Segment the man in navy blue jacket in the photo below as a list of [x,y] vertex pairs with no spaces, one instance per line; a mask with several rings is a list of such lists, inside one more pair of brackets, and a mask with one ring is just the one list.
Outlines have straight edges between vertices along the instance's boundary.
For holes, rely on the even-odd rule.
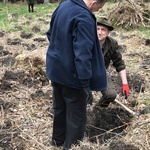
[[106,77],[106,73],[103,56],[99,43],[97,35],[96,20],[95,16],[92,12],[96,11],[104,5],[106,0],[68,0],[63,2],[57,7],[52,16],[50,24],[50,28],[47,33],[48,40],[50,41],[46,57],[46,72],[47,76],[51,81],[53,89],[53,107],[54,113],[53,128],[52,143],[57,146],[63,145],[64,150],[70,149],[71,145],[77,143],[83,139],[86,122],[86,107],[87,103],[92,104],[92,97],[91,90],[100,91],[106,90],[107,84]]

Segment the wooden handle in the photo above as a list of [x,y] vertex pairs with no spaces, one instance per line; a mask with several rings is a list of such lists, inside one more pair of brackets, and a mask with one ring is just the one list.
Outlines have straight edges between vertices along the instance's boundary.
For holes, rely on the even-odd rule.
[[134,117],[136,113],[130,109],[122,103],[116,99],[114,101],[120,105],[131,114],[132,114]]

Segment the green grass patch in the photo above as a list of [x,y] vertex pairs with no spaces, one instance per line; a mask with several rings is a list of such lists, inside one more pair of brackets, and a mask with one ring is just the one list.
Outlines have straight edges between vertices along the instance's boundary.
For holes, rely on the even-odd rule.
[[[42,30],[47,30],[49,26],[49,23],[44,23],[44,21],[50,21],[50,17],[52,13],[58,5],[58,3],[40,4],[36,4],[34,8],[35,13],[29,13],[28,10],[28,6],[25,1],[25,3],[7,3],[9,4],[0,3],[0,28],[5,30],[15,32],[20,31],[18,30],[21,26],[22,30],[27,32],[30,31],[31,33],[31,28],[35,25],[39,26]],[[134,33],[144,38],[150,38],[150,28],[142,26],[142,27],[137,28],[135,29],[131,29],[136,32]],[[102,8],[107,12],[117,4],[115,3],[109,3],[105,3],[107,4]],[[99,12],[94,13],[97,14],[99,14]],[[125,31],[127,30],[123,29],[121,29]],[[41,18],[41,22],[40,20]],[[117,27],[116,28],[117,30]]]
[[[33,13],[29,13],[28,11],[28,7],[26,3],[16,4],[9,3],[7,4],[0,3],[0,28],[5,30],[14,31],[14,32],[18,30],[15,29],[16,26],[20,26],[24,29],[26,30],[30,30],[31,26],[26,22],[30,21],[32,23],[34,22],[41,17],[42,18],[44,18],[45,15],[49,15],[50,17],[50,13],[52,13],[55,9],[58,4],[41,4],[35,5],[34,10],[36,11]],[[38,25],[38,22],[37,23]],[[28,28],[30,29],[27,29]]]
[[143,37],[148,37],[146,38],[150,39],[150,27],[146,27],[142,26],[143,27],[139,27],[137,30],[138,34]]

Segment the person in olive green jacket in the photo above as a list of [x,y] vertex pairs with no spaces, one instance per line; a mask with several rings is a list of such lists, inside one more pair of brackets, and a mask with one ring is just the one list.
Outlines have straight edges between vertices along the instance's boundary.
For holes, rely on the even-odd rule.
[[[109,66],[112,61],[112,65],[114,66],[120,77],[122,82],[122,94],[125,96],[126,100],[130,92],[126,75],[125,64],[124,59],[123,61],[121,51],[123,51],[123,47],[119,45],[117,41],[111,37],[109,35],[110,31],[114,30],[113,26],[111,26],[107,19],[108,18],[101,17],[103,18],[97,18],[97,31],[98,37],[102,50],[104,56],[105,66],[107,70]],[[96,105],[97,106],[104,107],[108,107],[110,103],[114,101],[116,97],[117,93],[109,77],[107,77],[107,90],[105,91],[101,91],[102,95],[101,99],[99,101]]]
[[28,11],[30,12],[34,12],[34,7],[35,1],[33,0],[27,0],[28,6]]

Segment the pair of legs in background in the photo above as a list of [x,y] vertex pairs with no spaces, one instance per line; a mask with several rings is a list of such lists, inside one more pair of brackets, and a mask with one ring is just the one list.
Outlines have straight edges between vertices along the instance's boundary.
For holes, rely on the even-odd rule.
[[54,113],[53,126],[53,130],[52,139],[53,145],[59,146],[63,145],[64,149],[64,150],[68,150],[71,146],[72,144],[76,144],[83,139],[84,135],[85,128],[86,122],[86,96],[85,92],[81,89],[76,89],[65,86],[58,83],[53,83],[55,82],[52,83],[53,89],[53,109]]
[[30,4],[28,4],[28,11],[30,12],[34,12],[34,4],[32,3]]
[[117,95],[117,93],[110,78],[109,78],[107,74],[107,90],[105,91],[101,91],[102,95],[101,99],[99,101],[96,105],[97,107],[101,106],[99,107],[108,107],[110,103],[114,101]]

